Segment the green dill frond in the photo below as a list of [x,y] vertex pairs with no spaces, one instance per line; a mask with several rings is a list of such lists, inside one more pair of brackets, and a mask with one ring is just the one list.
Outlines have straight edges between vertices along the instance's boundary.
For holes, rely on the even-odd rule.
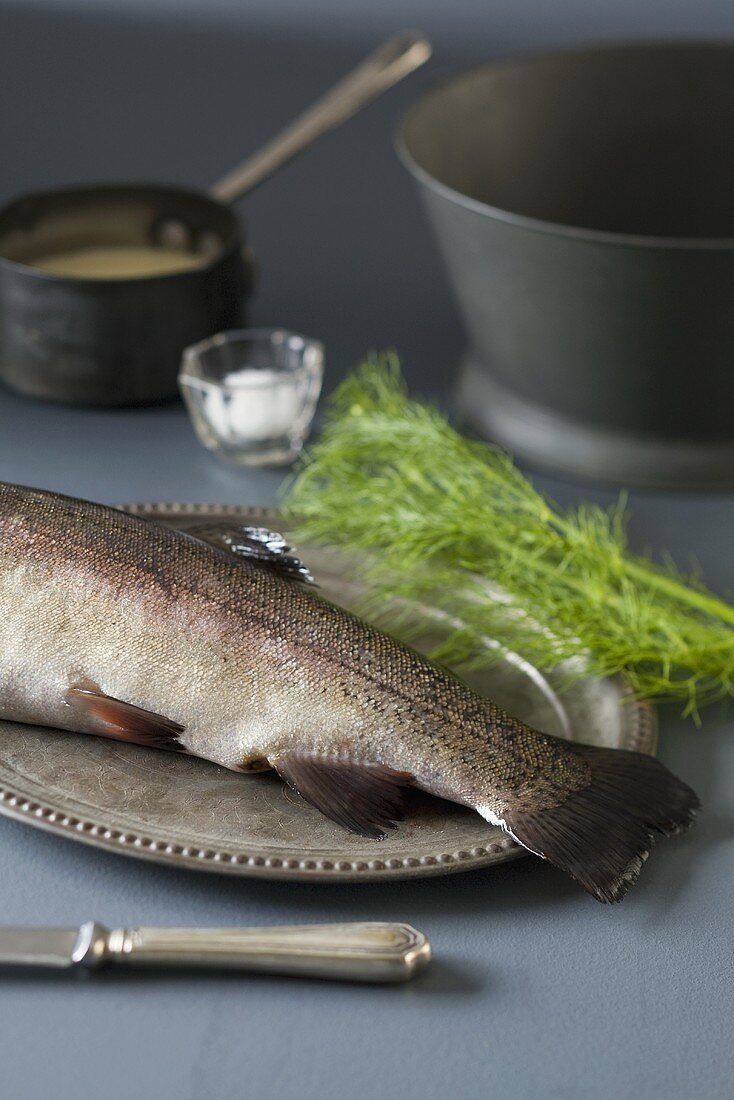
[[705,704],[731,696],[734,690],[734,608],[707,591],[699,576],[683,577],[669,560],[660,563],[628,553],[625,526],[625,500],[609,511],[590,504],[564,511],[538,493],[504,451],[460,435],[436,408],[409,398],[395,355],[372,356],[351,374],[332,397],[323,433],[289,488],[287,506],[301,537],[366,552],[372,596],[369,607],[385,626],[406,635],[416,626],[408,609],[428,601],[461,622],[434,656],[452,665],[477,665],[493,658],[480,639],[491,636],[546,671],[584,653],[587,674],[623,674],[639,697],[678,702],[689,715]]

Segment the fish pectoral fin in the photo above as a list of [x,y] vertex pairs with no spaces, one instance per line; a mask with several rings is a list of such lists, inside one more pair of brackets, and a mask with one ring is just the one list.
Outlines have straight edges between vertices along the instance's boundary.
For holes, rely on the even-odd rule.
[[186,751],[178,738],[184,727],[162,715],[142,709],[131,704],[107,695],[94,683],[84,680],[71,685],[64,697],[66,704],[78,713],[83,722],[85,730],[95,735],[150,747],[181,751]]
[[409,773],[397,771],[379,763],[358,762],[343,758],[306,753],[289,753],[270,760],[273,766],[281,777],[303,798],[331,820],[354,833],[373,839],[385,839],[387,829],[395,829],[395,822],[404,819],[402,789],[413,779]]
[[314,579],[307,567],[295,556],[290,553],[290,547],[283,536],[264,527],[229,524],[204,524],[190,526],[183,529],[185,533],[198,540],[238,557],[244,558],[254,564],[259,564],[285,578],[315,585]]

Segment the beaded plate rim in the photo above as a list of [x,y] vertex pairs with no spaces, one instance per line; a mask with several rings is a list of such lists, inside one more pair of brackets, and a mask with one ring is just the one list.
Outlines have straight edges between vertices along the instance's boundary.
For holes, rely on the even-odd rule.
[[[310,881],[353,881],[392,878],[418,878],[476,869],[528,853],[497,828],[497,838],[482,846],[423,855],[368,859],[268,856],[253,852],[228,850],[212,846],[204,848],[171,842],[160,837],[127,829],[117,829],[90,818],[68,813],[57,804],[30,798],[8,784],[0,784],[0,813],[57,835],[62,835],[102,849],[176,867],[256,877]],[[158,502],[123,504],[121,508],[133,514],[163,518],[183,516],[232,516],[277,526],[279,519],[277,510],[264,506]],[[653,755],[657,746],[657,722],[654,708],[646,703],[631,699],[626,708],[630,723],[626,732],[627,748]],[[619,681],[619,693],[630,696],[630,691]]]

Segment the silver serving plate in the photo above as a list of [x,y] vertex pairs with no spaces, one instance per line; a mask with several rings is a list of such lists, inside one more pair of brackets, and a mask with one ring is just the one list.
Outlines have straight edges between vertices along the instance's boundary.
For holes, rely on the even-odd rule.
[[[491,827],[472,811],[411,791],[407,819],[385,841],[375,843],[347,833],[310,807],[271,773],[243,776],[198,759],[55,730],[0,722],[0,813],[61,835],[107,850],[180,867],[278,879],[358,881],[421,877],[477,868],[518,856],[524,852],[497,827]],[[586,678],[559,696],[552,680],[518,657],[510,657],[467,679],[477,688],[529,723],[548,732],[584,742],[654,753],[656,745],[656,724],[652,708],[629,699],[620,679]],[[297,548],[315,575],[325,596],[348,608],[354,607],[363,591],[353,559],[333,550]],[[278,527],[278,517],[265,509],[212,505],[162,504],[127,506],[130,511],[181,527],[193,517],[226,518]],[[418,646],[430,645],[447,627],[438,611],[429,632]],[[431,609],[423,609],[430,623]]]

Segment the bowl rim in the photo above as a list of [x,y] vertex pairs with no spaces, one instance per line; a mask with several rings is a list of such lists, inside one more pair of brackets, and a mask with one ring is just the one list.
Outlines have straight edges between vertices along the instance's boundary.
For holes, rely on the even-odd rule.
[[316,356],[316,363],[301,362],[297,366],[276,368],[279,383],[293,377],[318,375],[320,382],[323,377],[325,349],[322,341],[281,326],[271,327],[258,326],[251,328],[239,328],[222,330],[183,349],[178,377],[179,389],[184,385],[205,391],[223,391],[230,392],[272,389],[275,384],[272,378],[254,379],[260,368],[248,368],[247,373],[252,376],[248,382],[211,377],[202,364],[202,356],[208,352],[226,345],[253,340],[271,343],[279,337],[282,342],[301,341],[304,350],[309,348]]
[[428,84],[402,113],[394,130],[393,143],[398,159],[410,174],[427,190],[470,212],[487,216],[497,221],[529,231],[578,240],[631,247],[708,251],[726,251],[734,249],[734,236],[710,237],[693,237],[630,233],[582,227],[521,214],[473,197],[441,181],[421,165],[408,147],[406,131],[411,119],[437,95],[481,72],[496,71],[523,64],[533,64],[569,57],[580,57],[625,51],[629,53],[687,51],[717,51],[730,53],[734,62],[734,40],[686,38],[613,40],[557,49],[522,51],[459,69]]

